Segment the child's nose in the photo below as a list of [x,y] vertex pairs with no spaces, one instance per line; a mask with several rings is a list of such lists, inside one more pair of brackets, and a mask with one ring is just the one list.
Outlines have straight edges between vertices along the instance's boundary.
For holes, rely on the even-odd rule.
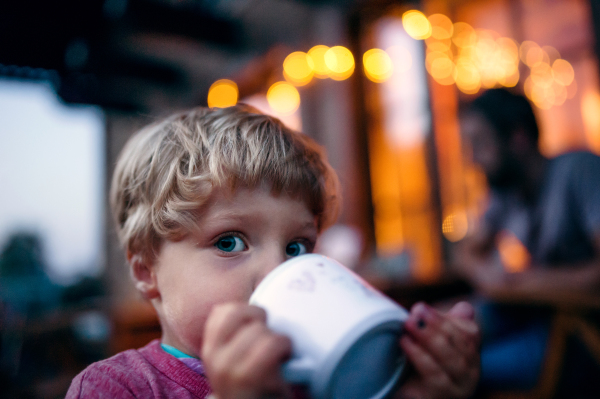
[[263,280],[265,276],[273,270],[287,259],[285,253],[279,250],[272,250],[270,251],[265,251],[265,252],[259,261],[258,268],[258,272],[256,276],[255,281],[254,288]]

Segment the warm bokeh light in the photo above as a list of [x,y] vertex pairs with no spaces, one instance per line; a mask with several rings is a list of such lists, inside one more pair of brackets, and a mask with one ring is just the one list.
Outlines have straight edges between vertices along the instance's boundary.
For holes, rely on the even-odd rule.
[[519,47],[516,41],[510,38],[506,37],[501,37],[495,40],[503,59],[512,63],[516,66],[519,61]]
[[454,29],[452,22],[448,17],[442,14],[433,14],[428,17],[432,30],[431,35],[434,38],[438,40],[450,39],[453,35]]
[[567,90],[564,86],[555,82],[554,81],[552,88],[554,92],[555,97],[554,100],[554,104],[555,106],[559,106],[563,104],[567,99],[568,95]]
[[354,70],[355,63],[352,53],[346,48],[342,46],[334,46],[325,52],[324,57],[325,63],[331,72],[330,73],[330,78],[334,80],[344,80],[351,76]]
[[525,56],[525,61],[524,63],[528,66],[532,68],[536,66],[541,63],[549,64],[549,57],[547,53],[540,47],[538,45],[530,47]]
[[519,49],[519,55],[521,62],[522,62],[527,65],[527,59],[526,61],[527,53],[528,55],[530,49],[535,48],[539,48],[539,45],[532,41],[523,41],[520,46]]
[[224,108],[232,106],[236,104],[238,100],[238,88],[236,83],[227,79],[223,79],[215,82],[210,86],[207,99],[208,106],[211,107]]
[[411,69],[412,63],[412,57],[410,52],[405,48],[401,46],[395,45],[388,48],[386,52],[390,57],[393,64],[393,72],[397,74],[406,72]]
[[431,73],[431,67],[434,61],[441,58],[444,59],[449,59],[449,57],[447,53],[436,51],[429,51],[426,56],[425,61],[425,66],[429,73]]
[[329,50],[329,46],[318,45],[313,47],[308,51],[308,55],[313,62],[314,77],[321,79],[328,78],[331,72],[327,66],[325,62],[325,53]]
[[439,40],[431,38],[430,38],[426,40],[427,48],[428,51],[438,51],[447,53],[452,56],[452,51],[451,47],[452,43],[450,39]]
[[[428,17],[432,32],[426,40],[426,54],[425,67],[434,80],[443,85],[456,84],[459,90],[467,94],[476,94],[479,90],[500,87],[516,87],[522,76],[519,67],[519,61],[529,67],[529,74],[524,75],[524,90],[528,98],[539,108],[546,109],[563,104],[566,100],[574,97],[577,89],[573,68],[569,62],[560,58],[560,53],[552,46],[540,46],[532,41],[525,41],[520,44],[508,37],[502,37],[493,30],[476,30],[468,24],[463,22],[454,23],[444,14],[434,14]],[[419,13],[413,10],[406,13],[403,18],[410,13]]]
[[300,107],[300,96],[297,89],[289,83],[285,82],[275,82],[269,89],[267,93],[267,100],[271,108],[276,112],[285,115],[295,112]]
[[462,22],[458,22],[454,24],[454,30],[452,40],[455,45],[460,48],[468,47],[475,45],[477,39],[477,35],[474,29],[469,24]]
[[556,60],[561,58],[560,54],[557,49],[551,46],[545,45],[547,46],[542,46],[542,50],[548,55],[549,61],[550,64],[554,62]]
[[524,271],[529,265],[530,261],[530,255],[527,249],[517,237],[509,231],[506,230],[501,232],[498,238],[497,245],[501,261],[506,271],[512,273]]
[[554,82],[554,76],[553,78],[552,68],[548,64],[540,62],[534,65],[531,69],[531,78],[534,85],[540,86],[544,88],[550,88]]
[[432,33],[432,27],[429,21],[425,15],[421,12],[416,10],[412,10],[405,12],[402,16],[402,23],[404,28],[408,35],[417,40],[422,40],[428,38]]
[[453,61],[446,57],[440,57],[433,60],[431,64],[430,71],[433,78],[440,84],[449,85],[454,83],[454,65]]
[[591,150],[600,155],[600,93],[594,90],[589,90],[582,94],[581,110],[587,139]]
[[563,59],[557,59],[552,65],[552,72],[555,80],[564,86],[568,86],[573,82],[574,78],[574,70],[570,63]]
[[463,93],[468,94],[474,94],[478,92],[481,86],[481,78],[478,70],[475,65],[471,61],[459,59],[456,64],[455,69],[454,76],[457,86]]
[[443,221],[442,228],[442,233],[448,240],[452,242],[456,242],[462,240],[466,235],[468,231],[468,221],[467,216],[465,210],[461,211],[455,211],[450,213],[445,216]]
[[505,75],[502,77],[498,79],[498,81],[502,86],[507,87],[515,87],[518,83],[520,79],[520,75],[517,68],[513,73],[509,75]]
[[531,81],[530,98],[537,107],[541,109],[550,109],[554,104],[555,99],[555,95],[554,91],[552,87],[546,87],[533,83],[533,78]]
[[297,86],[302,86],[307,84],[311,81],[314,74],[314,63],[311,57],[309,57],[306,53],[299,51],[290,54],[286,57],[283,63],[284,76],[287,81]]
[[531,76],[530,76],[525,79],[523,86],[524,93],[529,100],[532,100],[532,93],[533,85],[532,81]]
[[374,82],[379,83],[383,82],[389,79],[393,72],[393,63],[391,57],[384,51],[380,49],[369,49],[363,56],[363,64],[366,77]]
[[[534,64],[530,68],[530,74],[526,79],[524,83],[524,91],[526,96],[540,109],[549,109],[553,107],[562,105],[567,99],[572,98],[576,90],[574,78],[574,70],[568,61],[561,59],[556,59],[551,66],[548,62],[551,58],[545,51],[538,47],[532,41],[525,46],[521,45],[522,53],[526,51],[525,60]],[[557,50],[552,56],[558,56]],[[546,46],[549,50],[553,48]]]

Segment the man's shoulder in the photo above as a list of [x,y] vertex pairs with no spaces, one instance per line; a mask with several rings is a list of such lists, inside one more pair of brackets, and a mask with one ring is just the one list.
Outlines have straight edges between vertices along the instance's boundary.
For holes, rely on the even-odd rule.
[[564,153],[554,158],[551,162],[557,167],[563,168],[568,170],[574,173],[581,169],[590,168],[596,168],[600,167],[600,156],[590,152],[586,151],[574,151],[572,152]]

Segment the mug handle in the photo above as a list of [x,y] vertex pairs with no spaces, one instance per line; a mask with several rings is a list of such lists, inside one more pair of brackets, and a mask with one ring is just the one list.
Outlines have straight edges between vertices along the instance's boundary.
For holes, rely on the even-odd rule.
[[285,363],[282,367],[282,373],[283,377],[287,382],[297,384],[306,383],[310,382],[311,376],[314,370],[315,365],[313,361],[307,357],[302,358],[294,358]]

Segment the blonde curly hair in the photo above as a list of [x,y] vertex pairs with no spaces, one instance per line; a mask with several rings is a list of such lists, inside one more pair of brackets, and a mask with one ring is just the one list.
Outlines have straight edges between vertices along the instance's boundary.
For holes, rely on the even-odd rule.
[[198,228],[201,208],[208,200],[214,188],[227,187],[233,191],[240,185],[251,189],[267,183],[275,195],[285,194],[302,200],[316,217],[320,231],[332,224],[338,216],[340,202],[339,185],[336,174],[327,161],[323,149],[309,137],[286,127],[276,118],[262,114],[250,106],[238,105],[221,109],[197,108],[176,114],[164,120],[146,127],[135,134],[124,147],[117,162],[110,191],[110,203],[121,243],[128,253],[139,254],[146,260],[153,260],[163,239],[176,240]]

